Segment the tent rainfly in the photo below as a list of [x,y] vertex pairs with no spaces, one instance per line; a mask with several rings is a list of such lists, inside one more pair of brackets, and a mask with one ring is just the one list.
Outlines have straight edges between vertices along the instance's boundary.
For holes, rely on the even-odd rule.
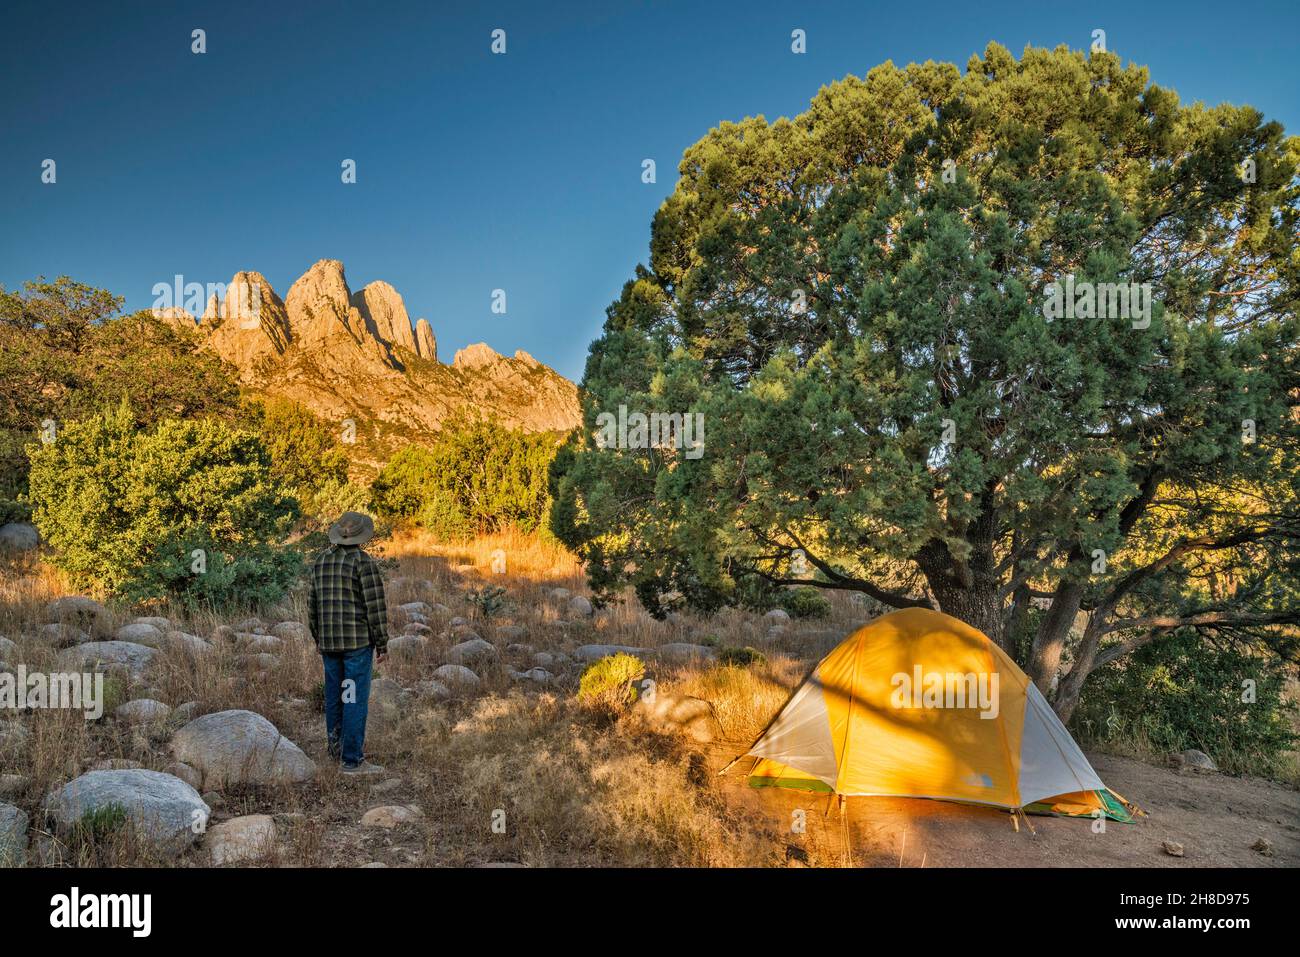
[[1024,812],[1099,817],[1130,823],[1137,809],[1106,787],[1041,693],[1006,653],[981,632],[953,617],[929,609],[911,608],[885,615],[858,629],[821,660],[751,747],[731,764],[749,755],[757,759],[747,779],[753,787],[788,787],[851,796],[896,796],[965,802]]

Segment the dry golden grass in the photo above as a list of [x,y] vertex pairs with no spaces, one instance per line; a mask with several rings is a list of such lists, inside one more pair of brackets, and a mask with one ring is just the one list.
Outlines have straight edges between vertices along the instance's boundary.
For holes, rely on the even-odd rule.
[[[408,621],[398,605],[416,600],[448,606],[429,622],[434,631],[418,654],[385,662],[376,673],[410,690],[430,675],[460,636],[447,627],[456,615],[504,652],[497,663],[476,667],[482,684],[443,702],[408,693],[399,717],[372,715],[366,750],[389,770],[383,795],[370,794],[371,783],[346,778],[327,760],[319,700],[320,660],[310,642],[287,641],[276,666],[263,674],[240,662],[231,627],[256,611],[267,624],[306,620],[306,597],[299,591],[272,608],[218,615],[161,604],[147,608],[111,607],[94,625],[92,638],[107,638],[138,615],[165,615],[177,629],[212,641],[212,653],[195,658],[176,648],[161,652],[145,683],[107,682],[108,709],[130,698],[153,697],[173,706],[192,701],[195,714],[242,707],[263,714],[318,762],[318,778],[304,787],[234,788],[208,796],[217,820],[255,812],[276,815],[280,840],[260,866],[359,865],[373,859],[420,865],[514,862],[535,865],[764,865],[782,862],[785,844],[767,819],[740,811],[724,798],[712,771],[759,733],[817,657],[860,618],[847,602],[837,603],[833,620],[771,636],[758,616],[730,610],[707,620],[687,615],[655,622],[633,602],[618,603],[588,619],[575,618],[552,590],[586,593],[582,568],[560,545],[512,532],[463,543],[441,544],[418,532],[400,531],[371,550],[397,563],[388,586],[391,631],[397,634]],[[758,649],[766,660],[744,667],[659,662],[649,668],[661,691],[705,697],[715,709],[726,740],[703,746],[649,730],[628,716],[617,720],[573,700],[581,665],[556,666],[553,685],[543,689],[511,678],[510,669],[531,667],[530,653],[504,653],[512,640],[561,656],[588,642],[654,648],[671,641]],[[166,743],[179,719],[139,729],[110,718],[88,723],[79,712],[50,710],[20,717],[31,733],[23,747],[0,753],[0,773],[20,773],[26,782],[10,799],[31,815],[42,857],[53,864],[162,865],[126,835],[88,842],[39,833],[41,801],[49,791],[102,762],[116,759],[163,771],[172,760]],[[19,642],[18,658],[31,669],[52,669],[59,649],[37,634],[49,601],[69,592],[57,574],[35,560],[5,564],[0,582],[0,633]],[[391,833],[358,827],[365,809],[387,803],[421,806],[424,820]],[[507,606],[489,620],[478,619],[465,591],[487,583],[506,587]],[[206,864],[201,844],[178,863]],[[523,639],[500,631],[508,624],[524,628]],[[494,556],[505,554],[505,573],[494,571]]]

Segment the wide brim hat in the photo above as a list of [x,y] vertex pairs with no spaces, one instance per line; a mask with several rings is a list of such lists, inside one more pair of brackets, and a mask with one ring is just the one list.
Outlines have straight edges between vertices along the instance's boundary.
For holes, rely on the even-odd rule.
[[370,516],[360,513],[349,511],[340,516],[329,528],[328,535],[330,542],[337,545],[359,545],[370,541],[374,534],[374,523]]

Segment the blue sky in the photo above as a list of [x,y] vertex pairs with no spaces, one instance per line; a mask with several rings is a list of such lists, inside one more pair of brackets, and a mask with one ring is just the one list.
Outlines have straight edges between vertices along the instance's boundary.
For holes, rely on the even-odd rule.
[[[149,307],[157,281],[226,282],[239,269],[261,270],[280,294],[318,258],[342,259],[352,288],[383,278],[402,292],[411,316],[430,319],[444,360],[469,342],[484,341],[507,354],[521,347],[576,380],[608,304],[647,252],[651,216],[672,188],[682,150],[723,119],[798,114],[821,85],[884,61],[965,60],[994,38],[1018,54],[1024,45],[1088,47],[1093,28],[1105,29],[1110,50],[1151,68],[1153,79],[1189,100],[1249,102],[1294,133],[1300,130],[1300,4],[1292,2],[1214,3],[608,3],[180,3],[6,4],[0,47],[4,92],[0,96],[0,282],[10,289],[35,276],[66,274],[123,295],[129,309]],[[490,54],[491,30],[507,30],[507,55]],[[191,30],[206,29],[208,53],[191,54]],[[57,161],[57,185],[39,182],[44,158]],[[807,31],[807,54],[790,53],[790,32]],[[506,289],[507,315],[491,313],[491,292]],[[340,163],[357,161],[357,184],[341,184]],[[658,183],[640,182],[644,158],[656,159]]]

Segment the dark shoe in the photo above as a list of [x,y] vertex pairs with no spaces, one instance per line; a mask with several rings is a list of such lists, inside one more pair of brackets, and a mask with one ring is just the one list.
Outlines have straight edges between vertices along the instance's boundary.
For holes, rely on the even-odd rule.
[[385,773],[385,768],[371,763],[368,761],[364,760],[358,764],[352,765],[344,764],[342,767],[342,773],[349,775],[365,776],[378,775]]

